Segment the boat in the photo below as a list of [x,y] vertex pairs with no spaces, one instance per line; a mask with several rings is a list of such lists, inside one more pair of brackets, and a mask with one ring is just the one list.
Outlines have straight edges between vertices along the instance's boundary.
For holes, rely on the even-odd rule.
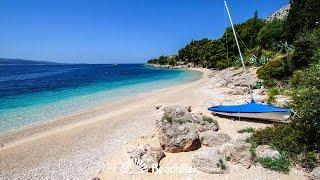
[[289,120],[292,110],[288,108],[277,107],[275,106],[264,104],[257,103],[253,100],[251,100],[251,102],[246,104],[234,105],[225,105],[209,107],[208,110],[212,112],[215,115],[220,115],[225,116],[242,118],[257,119],[273,121],[278,122],[285,122]]
[[289,120],[293,111],[291,109],[287,108],[278,107],[270,105],[257,103],[254,99],[252,91],[252,87],[249,85],[248,80],[248,73],[246,68],[244,62],[242,54],[234,26],[232,20],[228,6],[226,0],[224,0],[224,4],[227,11],[233,32],[233,33],[239,53],[239,54],[242,64],[246,78],[248,89],[249,87],[251,97],[251,101],[248,103],[237,105],[222,105],[210,107],[207,109],[210,111],[215,115],[219,115],[233,117],[243,118],[256,119],[272,121],[281,122],[290,122],[287,120]]

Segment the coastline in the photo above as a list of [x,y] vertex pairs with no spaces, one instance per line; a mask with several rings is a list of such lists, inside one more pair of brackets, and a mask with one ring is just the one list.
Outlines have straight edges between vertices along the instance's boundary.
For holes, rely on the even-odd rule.
[[[68,114],[51,118],[47,121],[43,122],[37,122],[6,132],[0,133],[0,149],[7,146],[11,144],[11,142],[17,141],[28,138],[32,135],[37,134],[57,128],[75,123],[78,123],[88,118],[93,118],[97,116],[114,110],[112,106],[129,101],[133,101],[145,95],[163,91],[164,90],[169,90],[178,86],[185,84],[190,83],[190,81],[186,82],[182,82],[177,85],[175,85],[161,89],[154,90],[147,92],[140,93],[133,96],[125,97],[115,100],[109,100],[102,104],[94,106],[95,107],[75,111]],[[191,68],[187,69],[177,68],[173,69],[178,69],[196,71],[202,73],[202,75],[196,81],[203,77],[203,70],[198,68]],[[168,68],[158,66],[154,66],[147,64],[145,65],[157,68],[162,68],[166,69]]]
[[[161,99],[168,99],[162,96],[167,96],[173,93],[177,93],[181,90],[189,89],[197,84],[204,82],[204,78],[210,71],[203,69],[189,69],[199,71],[203,73],[202,78],[198,80],[167,88],[160,91],[156,91],[148,93],[144,93],[135,97],[117,102],[108,103],[88,111],[82,112],[72,116],[29,127],[0,137],[0,143],[5,145],[0,148],[0,154],[3,160],[0,165],[2,173],[10,177],[15,177],[16,175],[21,173],[28,174],[24,169],[26,164],[29,168],[36,167],[52,158],[52,150],[54,155],[59,156],[73,154],[66,149],[72,149],[76,146],[80,151],[91,147],[94,142],[97,146],[102,139],[96,140],[98,139],[91,137],[89,141],[87,136],[91,136],[85,131],[90,128],[92,130],[99,128],[102,131],[109,131],[110,125],[115,125],[120,123],[119,120],[124,113],[136,113],[140,111],[140,109],[146,109],[152,110],[153,105],[149,106],[141,102],[148,101],[153,104],[158,104],[160,100],[154,99],[155,96]],[[77,147],[78,142],[70,144],[66,139],[76,139],[83,144],[87,143],[91,145],[84,145],[81,147]],[[62,149],[49,148],[48,152],[46,152],[47,146],[54,146],[59,147],[67,145]],[[22,160],[22,162],[17,158],[9,158],[13,156],[20,157],[29,157]],[[104,125],[109,124],[106,128],[97,127],[97,125],[102,123]],[[19,167],[13,166],[19,163]],[[96,172],[91,172],[90,177],[91,176]],[[78,136],[85,136],[82,139]],[[64,153],[60,154],[62,150]],[[61,137],[62,139],[56,138]],[[73,153],[74,155],[78,153]]]

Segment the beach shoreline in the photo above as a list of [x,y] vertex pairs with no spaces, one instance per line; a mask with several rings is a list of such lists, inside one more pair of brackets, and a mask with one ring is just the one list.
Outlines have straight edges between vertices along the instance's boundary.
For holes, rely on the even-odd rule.
[[[166,97],[183,90],[187,90],[198,87],[196,84],[205,83],[205,77],[211,72],[206,69],[189,69],[203,72],[202,77],[198,80],[171,87],[161,90],[141,94],[135,97],[117,102],[107,103],[106,104],[70,117],[66,117],[61,119],[33,126],[14,132],[2,135],[0,139],[2,146],[0,149],[0,154],[3,160],[0,165],[1,169],[1,174],[5,174],[5,177],[19,177],[18,175],[22,173],[28,174],[24,169],[27,164],[31,167],[40,167],[42,163],[46,162],[56,156],[72,154],[74,155],[78,153],[69,153],[67,149],[72,149],[76,146],[78,150],[83,150],[89,148],[90,146],[83,145],[82,147],[78,147],[76,142],[70,143],[70,141],[76,140],[84,144],[99,144],[99,141],[103,141],[101,138],[98,140],[94,138],[94,134],[89,141],[87,136],[92,136],[85,133],[83,135],[84,130],[89,127],[96,129],[100,128],[101,131],[108,131],[110,127],[106,127],[107,129],[97,127],[98,123],[106,124],[110,119],[114,125],[118,123],[123,113],[131,113],[136,114],[142,110],[148,109],[148,112],[153,109],[153,105],[165,101]],[[67,146],[60,151],[50,147],[47,154],[45,146],[57,146],[55,147]],[[150,101],[151,106],[141,102]],[[28,158],[20,159],[17,157],[23,157],[28,155]],[[82,140],[79,136],[85,136]],[[17,158],[9,158],[15,155]],[[19,163],[18,167],[13,166]],[[30,171],[29,175],[32,175],[32,171]],[[24,162],[25,160],[29,160],[29,162]],[[56,138],[58,137],[62,137],[62,139]],[[62,152],[63,150],[63,154],[58,154]],[[54,155],[52,156],[52,150]],[[159,97],[155,99],[154,97]]]
[[[43,122],[37,122],[24,126],[20,128],[9,131],[8,132],[0,133],[0,148],[6,148],[12,144],[16,144],[15,141],[21,141],[21,139],[25,139],[36,134],[42,133],[53,129],[58,128],[72,124],[78,123],[82,121],[87,118],[93,118],[97,116],[108,112],[114,110],[109,108],[117,104],[125,103],[129,101],[134,101],[147,95],[151,95],[151,94],[163,91],[172,89],[180,86],[186,84],[194,82],[195,81],[190,81],[192,82],[187,82],[181,83],[177,85],[172,86],[161,89],[151,91],[138,94],[134,96],[126,97],[115,100],[111,100],[99,105],[92,108],[88,108],[83,110],[79,110],[62,116],[51,118],[47,121]],[[189,68],[183,70],[187,70],[196,71],[202,73],[199,79],[195,80],[196,81],[201,79],[204,75],[204,70],[200,68]],[[150,65],[146,65],[155,68],[164,68],[162,67],[158,67]],[[107,107],[107,112],[106,110]]]

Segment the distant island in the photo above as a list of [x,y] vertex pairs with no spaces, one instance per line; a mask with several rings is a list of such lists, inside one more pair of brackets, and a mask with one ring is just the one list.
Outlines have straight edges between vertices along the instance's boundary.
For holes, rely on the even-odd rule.
[[21,59],[14,59],[0,58],[0,65],[50,65],[59,64],[59,63],[44,61],[27,60]]

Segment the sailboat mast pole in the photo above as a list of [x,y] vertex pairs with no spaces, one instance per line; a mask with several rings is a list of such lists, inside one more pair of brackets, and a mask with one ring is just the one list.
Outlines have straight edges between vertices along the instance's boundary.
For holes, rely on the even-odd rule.
[[250,93],[251,97],[252,101],[253,100],[253,96],[252,92],[251,87],[249,84],[248,77],[248,73],[246,68],[244,62],[242,54],[238,40],[235,29],[233,23],[230,12],[229,11],[229,10],[226,0],[224,0],[224,4],[226,8],[227,12],[232,28],[236,43],[239,53],[243,68],[245,73],[246,73],[246,77],[247,85],[249,88]]

